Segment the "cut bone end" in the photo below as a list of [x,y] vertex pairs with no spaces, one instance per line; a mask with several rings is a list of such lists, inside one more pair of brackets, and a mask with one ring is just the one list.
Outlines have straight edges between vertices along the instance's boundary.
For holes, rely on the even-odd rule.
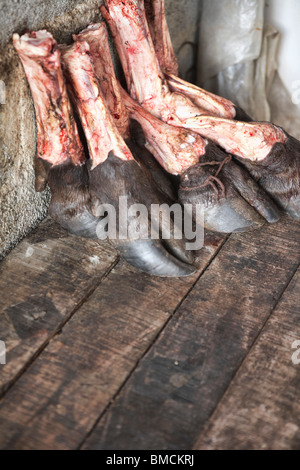
[[[103,40],[107,40],[108,37],[107,30],[106,26],[104,22],[100,23],[95,23],[91,24],[86,28],[81,31],[77,34],[73,34],[72,37],[74,41],[82,42],[83,41],[87,41],[88,43],[92,42],[96,42],[96,46],[97,46],[97,42]],[[99,49],[101,46],[101,44],[99,44]]]
[[73,38],[78,38],[81,36],[82,36],[89,33],[90,32],[94,32],[99,30],[102,31],[107,31],[106,28],[105,24],[103,22],[101,23],[94,23],[89,25],[79,33],[76,36],[74,33]]
[[172,74],[165,74],[169,86],[172,91],[175,92],[181,93],[190,99],[193,103],[199,107],[199,113],[212,115],[229,119],[236,119],[236,108],[232,102],[200,88],[183,80]]
[[39,30],[41,31],[26,33],[20,37],[17,33],[13,34],[13,44],[18,53],[20,54],[24,53],[28,57],[36,58],[41,57],[46,57],[52,53],[53,53],[55,48],[57,48],[57,43],[53,37],[48,31],[44,30]]

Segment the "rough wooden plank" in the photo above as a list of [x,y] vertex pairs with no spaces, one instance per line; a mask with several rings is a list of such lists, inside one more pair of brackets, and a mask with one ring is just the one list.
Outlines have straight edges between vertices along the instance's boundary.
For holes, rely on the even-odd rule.
[[18,449],[74,449],[80,444],[134,368],[141,357],[147,350],[171,316],[181,300],[189,291],[224,241],[224,237],[211,235],[202,251],[199,271],[194,277],[185,279],[163,279],[155,278],[139,272],[124,263],[119,263],[117,266],[63,328],[62,333],[51,341],[48,346],[7,394],[0,404],[0,447]]
[[299,224],[287,219],[274,226],[266,226],[260,231],[232,236],[222,249],[217,257],[199,281],[161,336],[141,362],[115,401],[107,411],[84,445],[84,449],[191,449],[195,441],[223,395],[236,371],[245,357],[296,270],[300,261]]
[[7,350],[7,366],[1,366],[0,385],[0,392],[4,392],[31,359],[68,317],[78,305],[99,283],[116,261],[118,256],[115,250],[106,244],[69,236],[67,232],[48,219],[17,246],[0,265],[0,340],[5,342]]
[[293,344],[298,340],[298,352],[300,348],[300,313],[299,309],[300,301],[300,271],[299,269],[276,310],[275,310],[254,347],[231,385],[208,426],[196,444],[196,448],[202,449],[299,450],[300,444],[300,405],[299,400],[300,376],[299,353],[292,349]]

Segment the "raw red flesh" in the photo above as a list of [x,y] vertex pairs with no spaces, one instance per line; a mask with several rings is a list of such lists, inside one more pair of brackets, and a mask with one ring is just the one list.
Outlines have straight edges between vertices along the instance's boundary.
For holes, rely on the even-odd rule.
[[285,143],[288,138],[284,131],[273,124],[269,123],[260,123],[252,122],[248,123],[208,116],[201,116],[183,121],[181,125],[186,129],[190,129],[198,133],[202,136],[210,139],[219,145],[228,152],[240,157],[247,159],[253,162],[261,162],[269,155],[276,143]]
[[[183,95],[176,93],[171,93],[163,79],[155,56],[153,52],[154,47],[147,31],[144,8],[142,3],[135,0],[126,0],[120,3],[115,0],[106,0],[109,12],[115,24],[120,40],[124,45],[126,36],[127,45],[124,49],[124,53],[127,57],[128,69],[133,80],[136,97],[140,104],[152,114],[170,125],[183,127],[198,133],[204,137],[212,140],[229,152],[253,161],[260,161],[266,158],[276,143],[285,143],[288,138],[282,130],[271,124],[263,123],[248,123],[235,121],[207,115],[204,110],[194,105],[194,109],[189,106],[190,101]],[[134,46],[135,54],[130,51]]]
[[165,7],[164,0],[144,0],[145,8],[147,19],[157,58],[160,66],[163,72],[177,76],[178,74],[178,66],[177,59],[174,52],[165,14]]
[[30,87],[36,114],[37,126],[37,149],[38,157],[49,162],[54,165],[58,165],[70,159],[74,165],[82,165],[85,160],[83,148],[79,138],[78,131],[73,115],[60,64],[60,52],[51,34],[43,30],[36,32],[28,33],[20,37],[17,33],[13,35],[13,44],[22,62]]
[[91,25],[77,35],[73,35],[73,40],[82,42],[85,41],[89,44],[90,53],[92,57],[95,73],[100,85],[101,91],[107,107],[113,117],[115,124],[123,138],[127,138],[129,134],[129,116],[122,101],[118,83],[116,78],[109,47],[108,40],[107,29],[105,23]]
[[[105,20],[109,26],[110,31],[114,41],[118,54],[119,58],[121,62],[127,84],[128,89],[130,89],[131,85],[130,76],[128,68],[127,59],[125,52],[125,49],[124,49],[115,24],[108,11],[104,5],[100,5],[100,11],[102,16]],[[131,90],[132,94],[135,90]]]
[[146,146],[165,170],[174,175],[180,175],[192,166],[199,162],[199,158],[205,154],[205,149],[208,142],[204,140],[197,134],[184,129],[170,126],[152,115],[130,98],[130,96],[122,89],[122,98],[129,112],[131,117],[140,123],[143,129],[147,142]]
[[106,0],[105,2],[110,12],[105,14],[107,19],[110,14],[109,25],[112,26],[113,36],[118,38],[116,42],[118,50],[122,49],[121,54],[121,61],[125,64],[124,69],[127,79],[128,88],[132,97],[137,100],[140,104],[152,114],[165,121],[173,120],[174,124],[180,125],[181,120],[196,116],[202,114],[206,114],[206,112],[193,104],[188,98],[181,94],[177,93],[171,93],[169,89],[166,81],[160,69],[146,20],[143,2],[135,0],[127,0],[120,2],[116,0]]
[[234,104],[228,100],[208,92],[178,78],[178,66],[176,57],[174,52],[166,19],[164,0],[144,0],[147,19],[156,54],[159,64],[167,79],[169,87],[173,92],[182,93],[201,109],[205,109],[207,114],[232,119],[236,117],[236,112]]
[[107,159],[110,152],[112,151],[116,157],[126,161],[133,159],[133,156],[119,133],[109,112],[106,108],[105,102],[100,90],[99,84],[96,78],[89,51],[89,46],[87,42],[81,42],[77,41],[71,46],[62,48],[62,59],[67,78],[70,85],[71,93],[80,117],[87,140],[90,154],[93,164],[93,168],[102,163]]

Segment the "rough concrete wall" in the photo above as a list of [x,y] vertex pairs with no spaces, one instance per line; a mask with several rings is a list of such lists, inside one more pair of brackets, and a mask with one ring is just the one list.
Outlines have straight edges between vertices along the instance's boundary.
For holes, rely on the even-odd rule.
[[[32,228],[45,217],[50,196],[48,191],[39,194],[34,191],[34,175],[33,162],[36,150],[36,131],[34,111],[30,93],[21,64],[11,45],[11,37],[14,32],[22,33],[25,29],[34,30],[45,28],[49,30],[59,42],[70,42],[72,33],[79,31],[91,22],[100,20],[98,0],[0,0],[0,79],[5,83],[6,99],[5,104],[0,105],[0,239],[0,258],[11,248]],[[167,15],[176,52],[185,41],[194,42],[197,35],[197,25],[200,0],[166,0]],[[180,57],[180,63],[182,75],[191,67],[193,59],[192,50],[183,48]]]

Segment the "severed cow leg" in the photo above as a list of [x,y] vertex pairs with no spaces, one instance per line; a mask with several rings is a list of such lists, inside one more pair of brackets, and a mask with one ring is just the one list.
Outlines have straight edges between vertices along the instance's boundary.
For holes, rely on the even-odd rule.
[[[95,74],[98,80],[104,100],[118,130],[127,143],[135,158],[141,165],[143,169],[147,174],[148,179],[152,179],[156,183],[162,194],[157,191],[157,195],[160,199],[161,206],[167,202],[169,207],[175,202],[169,197],[165,193],[168,188],[170,189],[171,183],[159,165],[149,152],[144,146],[138,146],[130,135],[129,126],[129,115],[121,97],[121,93],[119,84],[116,78],[109,48],[107,31],[105,23],[91,25],[73,38],[81,42],[86,41],[89,45],[89,52],[92,58]],[[194,254],[190,251],[186,251],[186,239],[178,240],[172,238],[165,241],[165,245],[170,252],[185,262],[192,263],[194,260]],[[167,217],[161,219],[170,223]]]
[[[216,146],[203,139],[199,139],[199,135],[180,128],[169,126],[153,116],[131,99],[123,89],[122,94],[125,103],[130,112],[131,117],[139,122],[146,136],[148,146],[151,152],[164,168],[172,174],[180,176],[180,183],[179,199],[181,203],[203,206],[205,214],[205,227],[211,230],[228,233],[245,231],[262,225],[262,220],[258,213],[248,204],[235,187],[225,168],[229,163],[235,169],[235,164],[230,163],[230,157],[225,154]],[[272,214],[267,211],[259,211],[263,216],[267,214],[269,218],[278,220],[278,213],[270,200],[270,210]],[[254,188],[250,198],[255,201],[254,206],[259,207],[257,192]]]
[[97,225],[99,220],[91,214],[91,201],[88,189],[88,174],[85,162],[84,150],[80,141],[66,89],[60,63],[60,53],[55,40],[46,30],[28,33],[20,37],[15,33],[13,37],[13,44],[22,62],[30,87],[36,114],[37,126],[37,150],[38,156],[36,166],[37,171],[36,190],[43,190],[47,179],[52,195],[49,211],[50,215],[61,225],[73,234],[88,237],[95,237]]
[[197,118],[186,120],[182,125],[212,140],[229,152],[235,155],[246,167],[259,184],[277,203],[282,209],[294,218],[300,220],[300,142],[286,133],[283,129],[270,123],[247,123],[205,116]]
[[[156,240],[149,238],[149,209],[151,204],[158,203],[155,190],[141,168],[134,159],[130,151],[118,131],[106,107],[92,64],[88,43],[84,41],[78,41],[72,46],[64,48],[62,54],[64,68],[72,91],[72,95],[80,117],[86,137],[91,158],[91,167],[89,173],[91,193],[98,199],[101,205],[105,204],[109,211],[113,208],[117,213],[115,237],[111,225],[111,220],[109,220],[109,238],[129,263],[150,274],[165,277],[172,277],[187,276],[194,273],[194,268],[182,262],[167,252],[158,236]],[[129,209],[138,204],[143,206],[138,208],[140,215],[137,220],[130,221],[131,227],[126,226],[129,220],[125,220],[125,226],[121,227],[123,216],[121,212],[120,198],[126,198],[126,205]]]
[[[240,124],[236,124],[237,132],[233,125],[226,124],[215,119],[207,119],[212,128],[206,128],[201,132],[203,136],[211,138],[229,152],[234,152],[236,147],[239,155],[253,176],[259,181],[261,186],[274,198],[279,205],[295,218],[299,218],[299,142],[285,133],[282,134],[280,129],[274,130],[271,124],[261,124],[259,132],[256,124],[249,128]],[[229,101],[207,92],[176,77],[177,74],[168,72],[167,78],[170,89],[177,92],[181,92],[190,98],[192,102],[198,105],[201,110],[207,109],[207,114],[223,118],[234,119],[238,121],[249,122],[253,120],[242,110]],[[145,0],[145,4],[152,4],[152,10],[158,13],[148,16],[151,25],[150,29],[156,52],[159,48],[159,36],[156,32],[163,23],[165,31],[167,27],[167,20],[158,17],[164,14],[163,0]],[[164,68],[164,59],[167,63],[168,55],[174,52],[169,42],[165,41],[163,50],[166,60],[161,52],[156,54],[163,70]],[[261,150],[264,155],[261,163],[252,164],[248,161],[252,159],[260,159]],[[201,128],[205,128],[205,121],[196,116],[195,118]],[[253,158],[253,143],[257,139],[259,144],[255,149],[257,156]],[[233,136],[233,143],[225,143]],[[170,124],[174,124],[174,120],[170,119]],[[270,153],[265,152],[267,147]],[[244,185],[244,194],[247,189]],[[169,52],[165,49],[169,46]],[[238,151],[243,149],[242,154]],[[264,209],[268,210],[266,204]],[[257,136],[258,131],[261,135]],[[279,166],[281,170],[279,175]]]

